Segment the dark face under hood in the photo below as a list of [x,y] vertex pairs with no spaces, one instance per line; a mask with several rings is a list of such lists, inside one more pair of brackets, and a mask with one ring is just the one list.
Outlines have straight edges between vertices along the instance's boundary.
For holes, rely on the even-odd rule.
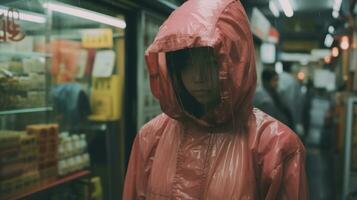
[[[247,17],[240,2],[231,0],[189,0],[171,14],[161,27],[154,41],[147,50],[145,55],[150,75],[150,82],[152,91],[154,95],[160,102],[161,107],[164,112],[171,117],[186,123],[192,122],[197,125],[207,127],[214,127],[222,125],[231,124],[236,128],[243,129],[246,127],[253,108],[252,101],[255,92],[256,82],[256,76],[253,41]],[[187,48],[193,48],[195,47],[210,47],[214,49],[214,53],[218,62],[219,68],[220,102],[211,112],[199,119],[191,115],[183,109],[180,105],[176,97],[166,64],[165,52],[169,52]]]

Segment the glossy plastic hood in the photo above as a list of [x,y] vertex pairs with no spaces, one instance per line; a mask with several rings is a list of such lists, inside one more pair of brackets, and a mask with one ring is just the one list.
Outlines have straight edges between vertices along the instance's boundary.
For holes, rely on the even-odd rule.
[[[161,27],[153,43],[146,51],[146,59],[149,70],[151,88],[154,95],[160,102],[161,107],[164,112],[171,117],[183,121],[195,121],[201,125],[210,126],[215,126],[229,123],[240,128],[245,127],[252,110],[252,100],[254,95],[256,84],[256,75],[254,57],[254,50],[252,36],[246,14],[239,1],[223,0],[189,0],[171,14]],[[188,115],[180,106],[176,98],[166,65],[165,52],[173,51],[186,48],[192,48],[194,47],[210,47],[214,49],[219,65],[219,78],[221,102],[208,116],[198,119]]]

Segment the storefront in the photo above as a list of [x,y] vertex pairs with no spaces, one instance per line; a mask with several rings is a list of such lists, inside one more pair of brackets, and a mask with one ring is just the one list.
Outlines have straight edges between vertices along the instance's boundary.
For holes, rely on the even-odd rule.
[[[120,199],[124,169],[124,135],[122,130],[125,66],[125,40],[126,26],[125,15],[116,9],[97,3],[83,3],[79,1],[68,3],[36,0],[26,1],[19,0],[1,4],[0,69],[0,141],[1,145],[0,186],[1,199],[36,198],[86,199],[89,194],[95,194],[106,199]],[[95,192],[90,192],[92,185]]]
[[183,1],[113,1],[109,0],[89,1],[16,0],[3,2],[0,6],[0,159],[0,199],[16,199],[20,198],[33,199],[120,199],[125,171],[133,139],[142,125],[160,112],[160,108],[150,91],[144,57],[145,50],[153,40],[159,27],[167,15]]

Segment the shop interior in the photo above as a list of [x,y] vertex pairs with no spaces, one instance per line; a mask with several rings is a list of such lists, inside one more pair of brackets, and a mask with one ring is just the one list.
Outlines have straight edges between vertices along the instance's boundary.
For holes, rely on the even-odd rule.
[[[141,127],[161,112],[159,101],[152,95],[144,55],[163,22],[185,0],[75,0],[2,0],[0,4],[0,199],[93,200],[107,200],[122,199],[123,184],[133,141]],[[279,91],[294,119],[293,129],[306,147],[306,168],[309,186],[310,200],[338,200],[357,199],[357,0],[241,0],[248,16],[254,41],[258,88],[264,84],[260,74],[268,67],[279,75]]]

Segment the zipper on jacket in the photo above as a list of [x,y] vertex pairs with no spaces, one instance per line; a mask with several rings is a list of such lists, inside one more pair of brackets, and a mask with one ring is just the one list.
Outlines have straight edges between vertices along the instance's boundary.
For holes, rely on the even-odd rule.
[[200,194],[201,198],[199,199],[204,199],[204,195],[206,191],[206,184],[208,172],[210,168],[211,153],[212,151],[213,144],[213,140],[214,134],[210,132],[209,134],[209,138],[208,145],[206,152],[206,156],[203,169],[203,174],[201,184],[201,190]]
[[182,170],[181,168],[183,160],[182,159],[183,154],[182,149],[182,145],[185,143],[186,139],[187,129],[184,125],[180,137],[181,137],[180,140],[181,140],[177,151],[176,164],[176,170],[172,185],[172,199],[175,199],[177,194],[177,192],[179,189],[177,187],[179,182],[178,177],[179,171]]

